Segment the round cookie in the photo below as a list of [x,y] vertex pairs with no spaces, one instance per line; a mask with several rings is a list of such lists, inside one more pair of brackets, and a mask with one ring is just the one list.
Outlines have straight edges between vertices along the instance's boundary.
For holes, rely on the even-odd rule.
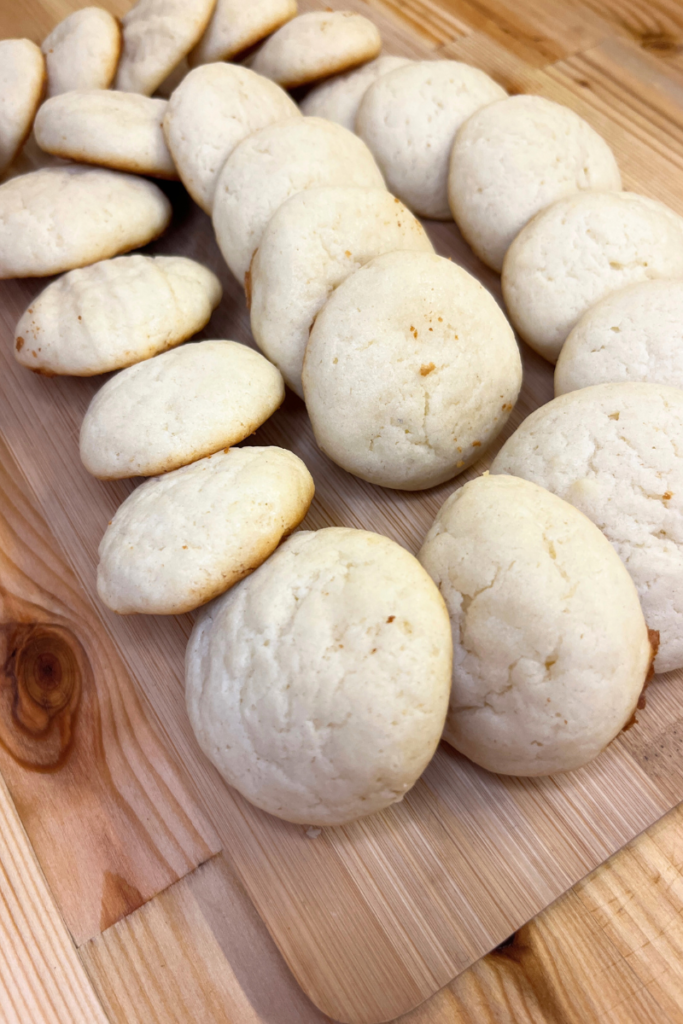
[[204,610],[196,620],[186,653],[186,699],[190,721],[201,748],[229,783],[257,806],[285,820],[308,825],[339,825],[383,809],[401,799],[427,766],[439,742],[448,704],[452,655],[448,615],[437,589],[414,557],[390,539],[360,530],[333,528],[295,534],[248,579]]
[[149,358],[179,344],[202,329],[221,300],[222,288],[216,276],[201,264],[183,257],[131,255],[104,261],[67,273],[52,283],[37,296],[20,319],[15,330],[14,354],[18,362],[30,369],[48,375],[62,374],[88,376],[122,368]]
[[30,133],[34,118],[42,97],[45,84],[45,63],[40,49],[28,39],[0,40],[0,176],[9,167],[20,150]]
[[312,88],[302,101],[300,107],[303,115],[321,117],[336,122],[351,131],[355,130],[356,117],[360,103],[369,86],[381,76],[412,62],[407,58],[390,55],[381,55],[374,60],[350,71],[334,77]]
[[297,116],[299,112],[295,103],[278,85],[246,68],[236,65],[217,63],[199,67],[189,73],[171,96],[164,122],[164,132],[183,183],[193,198],[207,213],[211,213],[217,178],[226,160],[239,143],[254,132],[274,122]]
[[452,478],[479,458],[506,423],[521,388],[522,366],[513,332],[492,296],[459,266],[434,254],[399,251],[379,256],[351,275],[337,288],[319,314],[312,329],[304,361],[303,385],[307,407],[318,445],[334,462],[353,474],[378,485],[407,490],[425,489]]
[[683,280],[660,279],[636,284],[609,295],[588,310],[569,334],[558,359],[554,379],[556,396],[601,383],[635,381],[664,384],[683,388]]
[[177,179],[178,174],[165,140],[162,125],[168,103],[161,99],[154,99],[138,94],[96,89],[63,93],[46,101],[36,115],[34,130],[38,145],[45,151],[62,158],[160,178]]
[[452,691],[444,738],[472,761],[493,772],[523,777],[575,770],[597,756],[631,720],[647,680],[652,654],[648,633],[634,586],[615,552],[600,531],[572,506],[540,487],[514,477],[484,475],[459,488],[442,506],[418,556],[439,587],[450,613],[454,648]]
[[634,193],[609,193],[583,192],[558,201],[534,217],[515,238],[505,257],[502,278],[503,294],[512,322],[523,339],[542,356],[552,362],[556,361],[566,337],[588,308],[611,293],[633,283],[656,278],[683,277],[683,219],[660,202]]
[[139,0],[122,19],[123,33],[123,46],[115,80],[115,88],[122,91],[135,92],[151,95],[202,37],[216,4],[216,0]]
[[238,145],[226,161],[219,176],[214,196],[213,223],[219,247],[230,269],[239,282],[243,282],[267,224],[280,205],[297,192],[317,186],[334,185],[384,188],[383,178],[371,154],[362,141],[342,127],[324,119],[295,117],[274,124],[255,132]]
[[162,474],[188,464],[245,439],[273,414],[284,399],[284,385],[279,371],[261,355],[245,345],[223,340],[189,344],[129,367],[107,382],[94,396],[83,420],[80,436],[80,452],[82,461],[88,471],[102,480]]
[[208,26],[199,43],[189,54],[189,62],[192,67],[219,61],[228,61],[250,48],[272,33],[297,14],[297,0],[250,0],[249,4],[241,0],[218,0]]
[[181,614],[192,610],[226,591],[260,565],[305,516],[314,493],[313,481],[303,462],[291,452],[275,447],[232,448],[143,483],[120,505],[100,544],[96,587],[103,602],[118,614]]
[[325,78],[373,59],[379,54],[381,47],[381,36],[375,24],[361,15],[348,11],[314,11],[294,18],[272,35],[257,52],[250,62],[252,69],[286,88],[292,88]]
[[170,222],[172,211],[169,201],[155,184],[137,177],[104,169],[70,165],[47,168],[15,178],[0,186],[0,279],[51,275],[96,262],[147,244],[164,232]]
[[534,215],[557,200],[581,190],[621,191],[621,176],[613,153],[602,137],[573,110],[539,96],[517,95],[489,105],[475,112],[458,131],[451,154],[448,185],[449,204],[454,218],[463,236],[480,259],[497,272],[501,271],[505,254],[517,234]]
[[356,119],[356,131],[372,151],[387,182],[387,187],[418,215],[435,219],[451,219],[447,188],[450,153],[457,130],[465,120],[481,107],[505,97],[506,91],[481,70],[455,60],[413,62],[381,76],[364,94]]
[[683,509],[683,391],[661,385],[642,383],[600,384],[561,396],[532,413],[505,444],[492,464],[492,473],[510,473],[535,482],[573,504],[600,527],[620,555],[636,585],[647,624],[661,636],[655,667],[658,673],[683,666],[683,533],[680,526]]
[[261,350],[280,369],[287,384],[303,399],[301,372],[310,330],[317,315],[335,288],[352,273],[380,254],[397,250],[434,251],[431,243],[420,223],[402,204],[385,190],[353,187],[323,187],[298,193],[281,206],[270,220],[253,259],[249,278],[251,298],[250,308],[252,333]]
[[77,89],[108,89],[115,76],[121,49],[122,39],[120,24],[109,12],[99,7],[86,7],[76,11],[61,21],[45,39],[41,47],[47,67],[48,85],[47,92],[50,97]]

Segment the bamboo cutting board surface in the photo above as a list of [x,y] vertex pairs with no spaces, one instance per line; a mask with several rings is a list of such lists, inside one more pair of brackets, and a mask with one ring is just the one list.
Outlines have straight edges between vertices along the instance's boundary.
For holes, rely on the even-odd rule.
[[[133,485],[92,481],[80,465],[76,446],[80,419],[100,381],[37,378],[16,366],[11,351],[12,329],[19,315],[45,282],[10,282],[0,285],[2,309],[0,571],[0,634],[4,648],[0,686],[0,769],[52,893],[91,976],[103,978],[129,925],[132,935],[148,905],[172,917],[167,890],[183,878],[198,905],[229,917],[236,897],[225,872],[234,869],[304,991],[331,1017],[345,1021],[381,1021],[406,1012],[447,983],[677,803],[683,795],[683,768],[676,765],[681,704],[676,675],[656,680],[638,725],[582,772],[547,780],[512,780],[487,775],[444,745],[423,779],[400,806],[347,828],[326,830],[316,837],[260,813],[227,788],[199,752],[184,715],[181,668],[191,619],[116,618],[100,605],[93,590],[97,543],[111,514]],[[652,37],[666,64],[634,45],[632,28],[599,2],[557,5],[502,3],[356,3],[332,3],[361,10],[379,22],[387,50],[412,56],[451,56],[483,67],[511,91],[537,92],[573,106],[607,137],[620,159],[626,187],[663,199],[683,214],[683,198],[676,178],[683,158],[683,71],[663,29]],[[292,396],[252,440],[289,446],[306,460],[317,483],[316,499],[304,526],[352,525],[387,533],[415,552],[444,497],[468,477],[420,495],[375,489],[333,467],[315,448],[302,403]],[[150,251],[190,255],[215,268],[226,288],[223,302],[203,336],[251,340],[243,296],[221,261],[207,220],[177,187],[169,187],[177,213],[171,231]],[[27,13],[6,2],[0,10],[0,35],[33,34],[39,40],[68,10],[66,2],[44,0],[29,29]],[[427,224],[437,251],[470,269],[500,300],[499,279],[475,261],[452,224]],[[525,350],[525,386],[508,431],[552,395],[551,369]],[[173,905],[178,931],[192,921],[194,901]]]

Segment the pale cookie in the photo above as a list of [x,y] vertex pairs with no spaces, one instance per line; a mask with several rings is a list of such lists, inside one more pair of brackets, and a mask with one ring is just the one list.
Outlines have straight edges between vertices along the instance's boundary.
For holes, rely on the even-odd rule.
[[149,358],[179,344],[203,328],[221,299],[222,289],[216,275],[200,264],[182,257],[132,255],[104,261],[66,274],[51,284],[34,299],[17,324],[14,350],[16,359],[27,368],[48,375],[90,376],[122,368]]
[[217,0],[139,0],[122,19],[123,31],[123,46],[115,81],[115,88],[122,91],[135,92],[151,95],[203,36]]
[[456,61],[435,61],[413,62],[382,76],[367,89],[361,102],[356,120],[356,130],[372,151],[386,179],[387,187],[418,215],[436,219],[451,219],[448,197],[448,177],[450,153],[457,130],[465,120],[481,107],[505,97],[506,91],[481,70]]
[[168,104],[163,99],[154,99],[138,94],[96,89],[64,93],[46,101],[39,110],[35,122],[35,136],[40,147],[51,154],[67,159],[160,178],[177,179],[178,174],[165,140],[162,125]]
[[96,587],[103,602],[118,614],[183,614],[217,597],[259,566],[305,516],[314,493],[313,481],[303,462],[291,452],[275,447],[231,448],[140,485],[118,509],[100,544]]
[[498,305],[480,283],[455,264],[434,254],[398,251],[377,257],[342,282],[318,315],[310,335],[303,368],[303,390],[314,433],[320,448],[341,467],[373,484],[413,491],[430,487],[452,478],[479,458],[506,423],[521,388],[522,366],[514,335]]
[[425,769],[439,742],[448,704],[452,656],[448,614],[437,589],[414,557],[390,539],[360,530],[332,528],[294,534],[255,574],[200,613],[190,638],[186,656],[186,701],[191,724],[201,748],[229,783],[257,806],[285,820],[307,825],[340,825],[399,802]]
[[245,345],[230,341],[203,341],[180,347],[125,369],[104,385],[94,397],[83,420],[80,437],[80,457],[89,472],[102,479],[158,475],[188,464],[245,439],[275,412],[284,399],[284,385],[279,371],[261,355]]
[[280,369],[287,384],[303,399],[301,372],[311,326],[332,292],[352,273],[380,254],[397,250],[433,251],[431,243],[420,223],[402,204],[385,190],[350,187],[326,187],[299,192],[280,207],[269,222],[252,263],[250,277],[252,333],[261,350]]
[[555,370],[555,396],[596,384],[632,381],[666,384],[683,389],[683,280],[664,280],[642,282],[613,293],[589,309],[570,333],[562,349]]
[[438,585],[450,613],[454,651],[452,690],[444,738],[463,754],[490,771],[508,775],[535,776],[575,770],[596,757],[632,719],[648,676],[652,650],[636,590],[616,553],[598,529],[569,504],[532,483],[507,476],[482,476],[468,483],[444,502],[418,556]]
[[356,117],[361,100],[371,84],[384,74],[411,63],[410,59],[391,55],[381,55],[371,62],[325,81],[311,89],[300,105],[303,115],[321,117],[336,122],[351,131],[355,130]]
[[654,278],[683,277],[683,219],[660,202],[632,193],[608,193],[584,192],[558,201],[537,215],[525,226],[509,248],[504,262],[502,280],[503,293],[512,322],[523,339],[542,356],[552,362],[556,361],[567,336],[583,314],[600,299],[630,284]]
[[448,186],[450,208],[461,232],[479,258],[497,272],[501,271],[505,254],[517,234],[534,215],[555,201],[582,190],[621,191],[621,176],[613,153],[602,137],[573,110],[539,96],[516,95],[483,108],[473,114],[458,131],[451,155]]
[[619,553],[637,586],[648,627],[660,633],[660,649],[654,666],[659,673],[683,666],[683,400],[683,391],[660,385],[641,383],[602,384],[565,395],[536,410],[504,445],[493,464],[492,472],[513,474],[534,481],[575,505],[600,527]]
[[108,89],[115,76],[122,44],[121,28],[117,20],[107,11],[99,7],[86,7],[74,12],[58,24],[42,43],[42,50],[46,61],[48,80],[48,97],[79,89]]
[[170,222],[172,211],[169,201],[156,185],[141,178],[104,169],[69,165],[47,168],[12,179],[0,187],[0,279],[18,277],[47,276],[96,262],[147,244],[164,232]]
[[297,116],[299,112],[295,103],[278,85],[241,66],[218,63],[201,66],[190,72],[172,95],[164,121],[164,132],[183,183],[195,201],[210,215],[218,176],[226,160],[238,144],[254,132],[274,122]]
[[214,196],[213,223],[219,247],[232,273],[242,284],[269,220],[283,202],[296,193],[312,187],[339,185],[384,188],[384,180],[370,152],[362,141],[342,127],[324,119],[295,117],[273,124],[251,135],[237,146],[225,163],[219,176]]
[[265,38],[297,14],[297,0],[250,0],[249,4],[241,0],[217,0],[216,6],[207,28],[199,43],[189,54],[189,62],[192,66],[233,59]]
[[379,54],[382,45],[380,33],[374,23],[361,15],[347,11],[314,11],[294,18],[272,35],[249,62],[254,71],[271,79],[286,88],[292,88],[325,78],[371,60]]
[[45,84],[45,63],[40,49],[32,42],[26,39],[0,40],[0,176],[8,168],[29,136],[35,115],[41,100]]

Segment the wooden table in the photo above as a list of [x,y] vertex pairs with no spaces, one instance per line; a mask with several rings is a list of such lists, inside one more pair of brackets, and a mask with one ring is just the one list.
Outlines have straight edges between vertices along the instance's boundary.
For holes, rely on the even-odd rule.
[[[222,856],[215,856],[77,950],[61,917],[4,783],[0,779],[0,1020],[9,1024],[105,1024],[165,1024],[195,1021],[205,1024],[313,1024],[326,1019],[298,989],[255,910]],[[683,1021],[683,807],[679,807],[436,996],[401,1020],[406,1024],[438,1024],[547,1021],[582,1024],[589,1021],[649,1022]],[[383,30],[387,50],[392,50],[392,24],[406,23],[432,55],[463,59],[486,69],[511,91],[540,91],[585,113],[611,140],[627,127],[631,138],[627,160],[621,156],[626,183],[633,168],[657,170],[657,196],[683,212],[683,3],[675,0],[352,0],[348,6],[371,14]],[[25,35],[39,42],[54,24],[86,0],[0,0],[0,38]],[[28,497],[4,470],[1,485],[21,523],[39,527]],[[652,751],[652,756],[683,754],[682,738],[672,732],[668,751]],[[129,7],[127,0],[105,0],[103,5],[120,15]],[[74,892],[78,891],[78,864],[71,864]],[[217,903],[232,908],[229,917],[216,912]]]

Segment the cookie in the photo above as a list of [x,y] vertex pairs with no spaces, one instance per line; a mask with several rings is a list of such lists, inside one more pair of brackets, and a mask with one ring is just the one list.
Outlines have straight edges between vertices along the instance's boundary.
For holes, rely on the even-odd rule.
[[216,0],[139,0],[122,19],[123,33],[123,45],[115,81],[115,88],[122,91],[135,92],[151,95],[202,37],[216,4]]
[[433,252],[431,243],[420,223],[402,204],[385,190],[353,187],[323,187],[299,192],[280,207],[269,222],[252,263],[250,276],[252,333],[261,350],[280,369],[287,384],[302,398],[301,370],[310,329],[317,315],[335,288],[353,272],[378,255],[400,249]]
[[238,144],[254,132],[274,122],[297,116],[299,112],[295,103],[278,85],[246,68],[236,65],[217,63],[204,65],[190,72],[172,95],[164,121],[164,132],[183,183],[195,201],[210,215],[217,178],[226,160]]
[[661,279],[632,285],[608,296],[587,311],[568,335],[557,362],[554,379],[556,396],[596,384],[633,381],[666,384],[683,389],[683,280]]
[[93,398],[82,423],[80,439],[81,460],[89,472],[102,479],[157,475],[174,470],[244,440],[272,415],[284,399],[284,385],[279,371],[261,355],[247,346],[231,341],[203,341],[180,347],[125,369],[105,384]]
[[0,176],[10,166],[29,135],[45,86],[45,63],[40,49],[32,42],[26,39],[0,40]]
[[293,88],[328,77],[371,60],[379,54],[381,47],[381,36],[375,24],[361,15],[348,11],[313,11],[294,18],[273,34],[263,45],[249,62],[253,70],[287,88]]
[[492,466],[492,473],[508,473],[536,482],[573,504],[601,528],[624,562],[636,585],[648,627],[659,632],[660,648],[654,666],[659,673],[683,666],[683,538],[680,527],[683,504],[683,391],[665,386],[645,383],[601,384],[563,395],[532,413],[501,449]]
[[47,67],[47,92],[50,97],[77,89],[108,89],[115,76],[122,44],[121,28],[117,20],[107,11],[99,7],[86,7],[74,12],[59,23],[45,39],[41,47]]
[[249,4],[241,0],[218,0],[207,28],[199,43],[189,54],[189,64],[194,66],[233,59],[265,38],[297,14],[297,0],[250,0]]
[[632,193],[609,193],[583,192],[558,201],[537,215],[523,228],[508,250],[503,266],[502,283],[504,297],[512,322],[523,339],[542,356],[552,362],[556,361],[567,336],[583,314],[599,300],[627,285],[650,279],[683,277],[683,219],[660,202]]
[[119,614],[180,614],[194,609],[223,593],[259,566],[304,517],[314,494],[313,481],[303,462],[291,452],[275,447],[232,448],[141,484],[119,507],[101,542],[97,575],[97,592],[104,603]]
[[48,375],[90,376],[122,368],[149,358],[179,344],[203,328],[221,299],[222,289],[217,277],[202,265],[184,257],[156,257],[133,255],[104,261],[66,274],[51,284],[33,300],[16,326],[14,352],[17,361],[30,369]]
[[433,219],[452,219],[448,199],[448,176],[450,155],[456,133],[463,122],[481,107],[505,97],[506,91],[481,70],[456,61],[442,60],[414,62],[383,75],[368,88],[361,101],[356,120],[356,131],[372,151],[392,193],[396,195],[416,214]]
[[285,820],[307,825],[339,825],[380,810],[402,799],[428,764],[438,744],[447,709],[452,657],[448,614],[436,587],[414,557],[389,538],[359,530],[333,528],[295,534],[257,571],[203,611],[196,620],[186,653],[186,699],[190,721],[200,746],[226,780],[255,805]]
[[35,135],[40,148],[62,158],[160,178],[177,179],[178,174],[165,140],[162,125],[167,106],[166,101],[135,94],[96,89],[64,93],[46,101],[39,110],[35,122]]
[[341,467],[373,484],[412,491],[430,487],[452,478],[479,458],[506,423],[520,390],[522,377],[521,360],[512,331],[496,302],[480,283],[455,264],[434,254],[399,251],[379,256],[351,275],[334,291],[314,322],[305,356],[302,378],[306,404],[319,448]]
[[214,196],[213,223],[219,247],[231,271],[239,281],[243,282],[267,224],[280,205],[297,192],[317,186],[332,185],[384,187],[383,178],[371,154],[362,141],[342,127],[324,119],[295,117],[273,124],[252,134],[237,146],[225,163],[219,176]]
[[355,122],[360,103],[369,86],[381,76],[412,62],[407,58],[389,55],[381,55],[374,60],[352,70],[336,76],[312,88],[301,102],[300,109],[304,115],[320,117],[336,122],[351,131],[355,131]]
[[12,179],[0,187],[0,279],[51,275],[96,262],[147,244],[162,233],[170,222],[172,211],[169,201],[156,185],[138,177],[103,169],[69,165],[61,167],[50,167]]
[[439,587],[450,613],[454,650],[452,690],[444,738],[469,759],[491,771],[508,775],[535,776],[575,770],[597,756],[632,719],[648,675],[652,651],[636,590],[616,553],[600,531],[571,505],[532,483],[509,476],[481,476],[458,490],[442,506],[418,556]]
[[540,96],[516,95],[484,107],[473,114],[458,131],[451,155],[448,183],[450,209],[461,232],[479,258],[497,272],[501,271],[505,254],[517,234],[534,215],[557,200],[583,190],[621,191],[620,171],[610,147],[592,127],[571,109]]

